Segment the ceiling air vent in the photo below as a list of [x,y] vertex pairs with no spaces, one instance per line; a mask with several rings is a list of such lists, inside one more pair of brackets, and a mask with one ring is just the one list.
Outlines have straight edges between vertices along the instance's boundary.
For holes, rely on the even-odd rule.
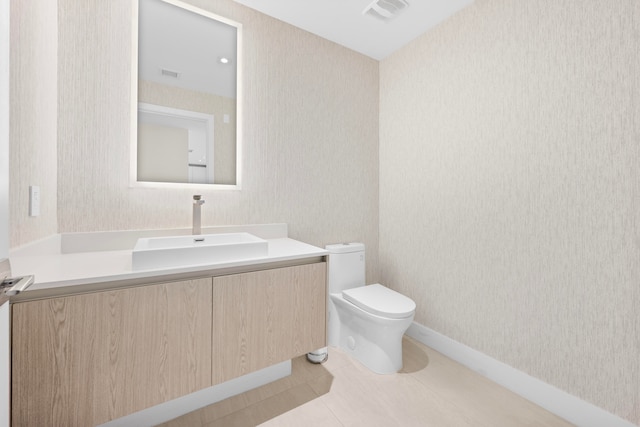
[[174,78],[178,78],[180,74],[178,71],[169,70],[167,69],[161,68],[161,75]]
[[372,16],[384,22],[388,22],[390,21],[408,7],[409,4],[404,0],[375,0],[364,9],[363,14]]

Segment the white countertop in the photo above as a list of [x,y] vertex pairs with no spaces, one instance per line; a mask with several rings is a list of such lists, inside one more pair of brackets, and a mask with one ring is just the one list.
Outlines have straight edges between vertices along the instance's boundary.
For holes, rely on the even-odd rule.
[[[12,276],[35,275],[35,283],[23,292],[24,296],[30,292],[63,287],[135,280],[147,278],[160,281],[166,276],[176,277],[180,275],[191,276],[198,273],[213,273],[217,270],[291,261],[298,261],[307,258],[322,257],[328,254],[326,250],[286,237],[275,237],[283,232],[261,232],[256,229],[251,229],[252,234],[265,236],[268,243],[268,254],[264,257],[217,263],[184,266],[151,270],[132,270],[132,247],[120,250],[114,243],[110,245],[118,250],[90,250],[79,252],[63,253],[64,239],[58,237],[30,248],[17,250],[10,255]],[[127,233],[126,245],[135,240],[135,232],[96,233],[101,237],[107,236],[112,238],[115,233]],[[220,227],[202,230],[207,233],[216,232],[227,232],[228,228]],[[138,234],[146,237],[150,235],[149,230]],[[96,237],[90,233],[84,233],[87,238]],[[166,235],[168,231],[164,230],[160,233]],[[74,239],[78,240],[78,235],[74,235]],[[104,244],[97,247],[104,249]]]

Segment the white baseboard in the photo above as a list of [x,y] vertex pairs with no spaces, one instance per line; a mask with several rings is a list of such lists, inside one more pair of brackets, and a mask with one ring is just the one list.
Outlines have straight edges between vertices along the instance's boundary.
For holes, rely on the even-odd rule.
[[550,385],[510,366],[426,327],[414,321],[405,334],[484,376],[543,408],[580,427],[639,427],[632,423]]

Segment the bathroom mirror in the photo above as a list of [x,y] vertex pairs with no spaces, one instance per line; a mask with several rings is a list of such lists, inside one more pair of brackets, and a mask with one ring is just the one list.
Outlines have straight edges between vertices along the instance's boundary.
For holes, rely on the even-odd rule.
[[153,187],[207,185],[216,188],[238,189],[240,185],[241,140],[240,135],[240,62],[241,28],[240,24],[177,0],[137,0],[137,23],[137,53],[134,47],[134,88],[132,114],[135,120],[132,124],[131,177],[133,185]]

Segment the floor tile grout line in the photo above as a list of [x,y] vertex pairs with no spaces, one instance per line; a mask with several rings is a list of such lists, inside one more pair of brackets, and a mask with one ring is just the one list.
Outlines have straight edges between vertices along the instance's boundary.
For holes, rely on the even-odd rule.
[[318,397],[320,403],[342,427],[346,427],[346,426],[334,411],[322,400],[322,395]]

